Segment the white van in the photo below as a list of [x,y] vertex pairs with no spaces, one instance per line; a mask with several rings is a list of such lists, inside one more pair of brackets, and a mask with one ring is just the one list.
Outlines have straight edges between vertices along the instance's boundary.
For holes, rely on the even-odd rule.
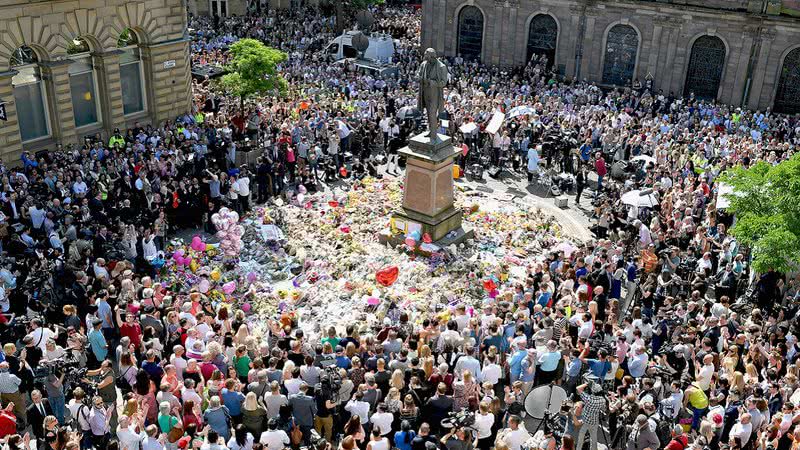
[[[394,51],[394,42],[390,35],[381,35],[373,34],[369,36],[369,45],[364,53],[363,59],[383,62],[388,63],[392,62]],[[330,42],[324,52],[333,56],[335,60],[340,60],[346,58],[358,58],[358,52],[352,45],[352,39],[359,31],[347,31]]]

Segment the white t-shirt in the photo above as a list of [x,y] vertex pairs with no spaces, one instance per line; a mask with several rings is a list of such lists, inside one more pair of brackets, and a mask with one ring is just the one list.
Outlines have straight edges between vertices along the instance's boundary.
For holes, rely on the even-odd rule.
[[393,417],[391,413],[386,412],[382,413],[376,413],[371,416],[370,420],[374,427],[376,427],[380,430],[380,434],[384,436],[391,432]]
[[285,431],[281,430],[276,430],[272,431],[267,431],[263,432],[260,438],[259,442],[263,444],[269,450],[282,450],[286,445],[290,444],[290,440],[288,436]]
[[737,422],[733,427],[730,433],[731,438],[735,437],[739,437],[742,444],[744,447],[750,439],[752,432],[752,423],[744,424],[740,423],[742,422]]
[[697,379],[698,386],[704,391],[708,391],[710,386],[711,381],[713,374],[715,371],[715,366],[713,364],[703,365],[700,370]]
[[250,179],[247,177],[242,176],[244,177],[242,177],[238,179],[239,191],[239,195],[246,197],[250,195]]
[[482,381],[495,385],[498,383],[499,379],[502,374],[502,369],[498,364],[494,363],[489,363],[484,366],[481,373],[482,377]]
[[529,433],[521,426],[515,430],[510,431],[504,438],[505,441],[508,446],[509,450],[520,450],[522,444],[526,442],[531,437]]
[[125,429],[118,427],[117,430],[117,435],[120,450],[139,450],[140,446],[139,443],[147,437],[146,433],[143,432],[135,433],[135,426],[131,425]]
[[490,437],[492,433],[491,429],[494,423],[495,418],[493,414],[489,413],[485,415],[479,413],[475,415],[474,427],[478,433],[478,439],[481,439]]

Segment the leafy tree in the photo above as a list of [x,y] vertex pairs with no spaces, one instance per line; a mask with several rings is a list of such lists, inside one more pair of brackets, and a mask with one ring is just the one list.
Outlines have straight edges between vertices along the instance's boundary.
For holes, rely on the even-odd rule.
[[730,202],[729,212],[735,214],[736,221],[730,232],[738,241],[752,249],[754,269],[760,273],[766,273],[770,268],[783,273],[795,270],[800,259],[800,154],[796,154],[791,158],[775,166],[762,161],[747,169],[740,167],[727,170],[720,179],[733,188],[733,193],[726,195]]
[[227,73],[221,78],[221,86],[229,94],[240,98],[240,107],[244,110],[244,101],[247,97],[277,93],[285,93],[288,88],[288,82],[277,72],[277,66],[288,59],[287,54],[276,49],[266,46],[260,41],[253,39],[241,39],[230,46],[231,61],[226,67]]

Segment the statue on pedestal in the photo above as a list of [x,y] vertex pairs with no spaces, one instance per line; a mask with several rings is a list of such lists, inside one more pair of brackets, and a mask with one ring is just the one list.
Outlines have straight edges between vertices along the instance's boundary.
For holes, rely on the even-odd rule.
[[439,115],[444,109],[444,88],[448,81],[448,71],[446,66],[437,58],[436,51],[429,47],[425,52],[417,74],[420,83],[418,97],[418,108],[420,111],[425,110],[427,114],[429,132],[427,136],[432,140],[438,139],[437,133],[439,126]]

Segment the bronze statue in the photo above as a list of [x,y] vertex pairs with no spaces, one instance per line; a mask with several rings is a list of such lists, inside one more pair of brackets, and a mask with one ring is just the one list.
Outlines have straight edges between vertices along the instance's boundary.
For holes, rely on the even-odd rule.
[[439,127],[439,115],[444,109],[444,98],[443,94],[444,88],[448,80],[448,71],[445,65],[437,58],[436,51],[429,47],[424,54],[423,60],[418,70],[418,78],[420,83],[418,97],[418,108],[421,112],[423,108],[427,113],[429,133],[428,137],[434,140],[438,138],[437,131]]

